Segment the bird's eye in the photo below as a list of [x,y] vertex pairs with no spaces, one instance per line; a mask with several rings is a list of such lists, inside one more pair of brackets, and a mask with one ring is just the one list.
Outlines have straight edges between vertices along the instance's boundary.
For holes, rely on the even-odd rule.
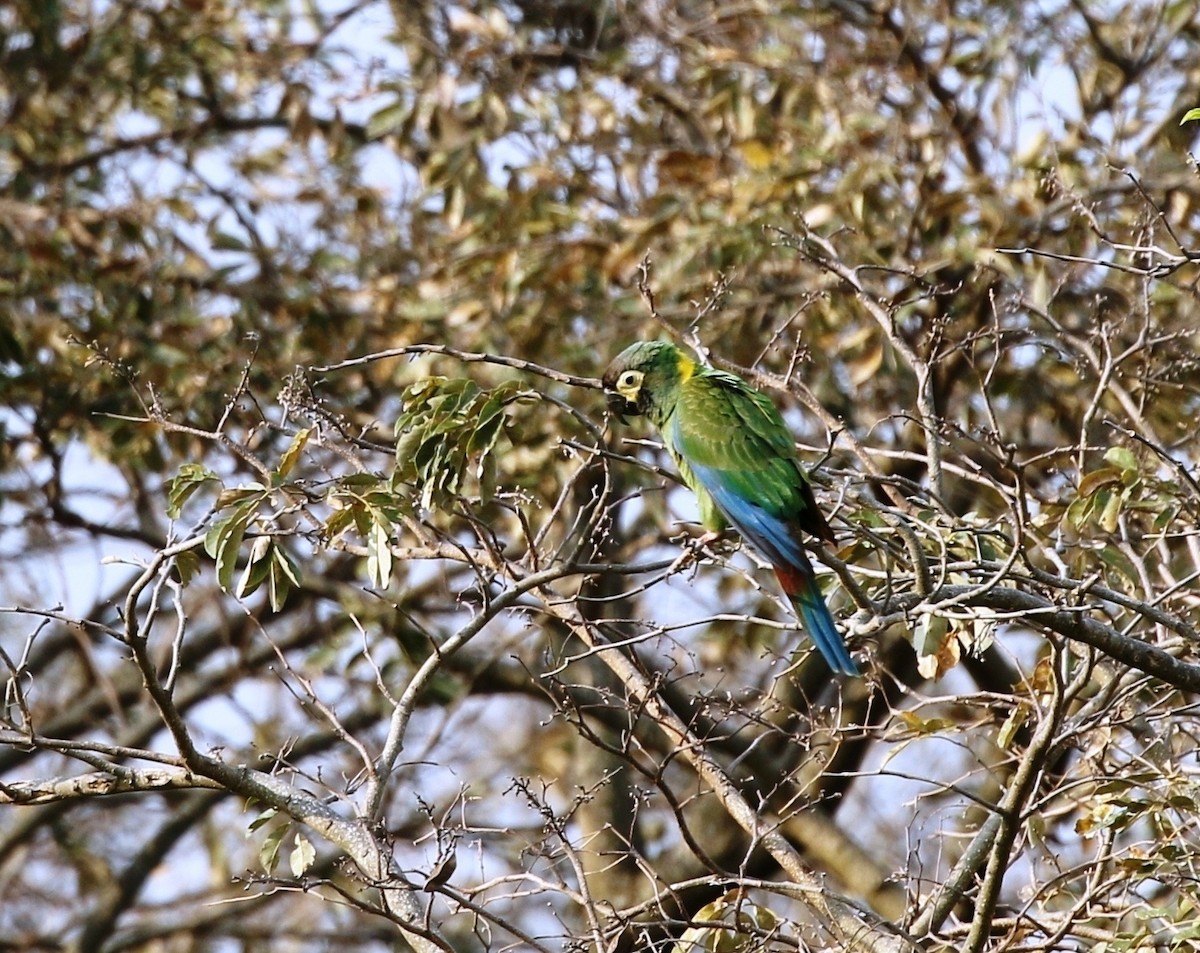
[[629,370],[622,373],[618,379],[617,385],[620,390],[635,390],[640,386],[642,379],[642,373],[637,371]]

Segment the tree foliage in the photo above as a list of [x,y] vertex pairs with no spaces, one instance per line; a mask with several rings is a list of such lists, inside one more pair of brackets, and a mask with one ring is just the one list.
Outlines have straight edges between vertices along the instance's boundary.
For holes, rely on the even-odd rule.
[[[1184,950],[1200,935],[1197,815],[1200,339],[1195,319],[1200,182],[1191,154],[1200,65],[1196,3],[586,3],[568,0],[296,4],[267,0],[13,2],[0,9],[0,395],[0,544],[5,566],[0,618],[0,940],[12,948],[79,951],[280,949],[555,950]],[[819,551],[827,597],[869,675],[832,680],[749,553],[696,539],[694,506],[649,434],[606,417],[599,372],[624,344],[666,335],[752,380],[786,408],[838,543]]]

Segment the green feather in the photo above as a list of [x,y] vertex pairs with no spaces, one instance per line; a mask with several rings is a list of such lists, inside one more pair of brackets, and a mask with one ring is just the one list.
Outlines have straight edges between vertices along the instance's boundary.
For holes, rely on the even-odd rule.
[[752,501],[772,516],[795,523],[811,534],[827,538],[830,532],[817,507],[796,455],[792,437],[774,404],[738,377],[706,367],[679,385],[675,424],[663,433],[678,432],[678,444],[671,455],[688,460],[693,465],[720,471],[725,485],[740,498]]
[[718,531],[730,523],[756,548],[771,560],[785,591],[832,669],[850,674],[858,673],[817,587],[811,563],[801,541],[801,531],[831,541],[834,536],[818,507],[798,459],[789,429],[772,401],[736,375],[701,365],[667,342],[642,342],[629,347],[609,366],[602,381],[614,409],[622,414],[645,414],[656,426],[685,483],[696,493],[704,526]]

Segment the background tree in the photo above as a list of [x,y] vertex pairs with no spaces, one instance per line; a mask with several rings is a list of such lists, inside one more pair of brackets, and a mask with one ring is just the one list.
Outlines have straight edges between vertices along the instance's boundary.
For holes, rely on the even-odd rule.
[[[1195,126],[1178,124],[1200,86],[1196,3],[782,3],[281,3],[16,0],[0,9],[0,347],[4,698],[0,780],[0,939],[21,950],[540,949],[1185,949],[1197,932],[1197,449]],[[833,681],[750,556],[691,545],[694,508],[646,432],[609,429],[597,376],[630,339],[670,335],[749,377],[787,408],[839,544],[824,553],[826,592],[870,676]]]

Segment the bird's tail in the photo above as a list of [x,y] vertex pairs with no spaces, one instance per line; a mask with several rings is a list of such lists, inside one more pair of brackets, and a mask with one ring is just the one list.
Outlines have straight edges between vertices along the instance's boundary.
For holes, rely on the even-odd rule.
[[789,597],[806,632],[833,671],[854,676],[860,675],[860,671],[849,653],[819,590],[814,576],[791,566],[775,566],[776,574],[785,593]]

